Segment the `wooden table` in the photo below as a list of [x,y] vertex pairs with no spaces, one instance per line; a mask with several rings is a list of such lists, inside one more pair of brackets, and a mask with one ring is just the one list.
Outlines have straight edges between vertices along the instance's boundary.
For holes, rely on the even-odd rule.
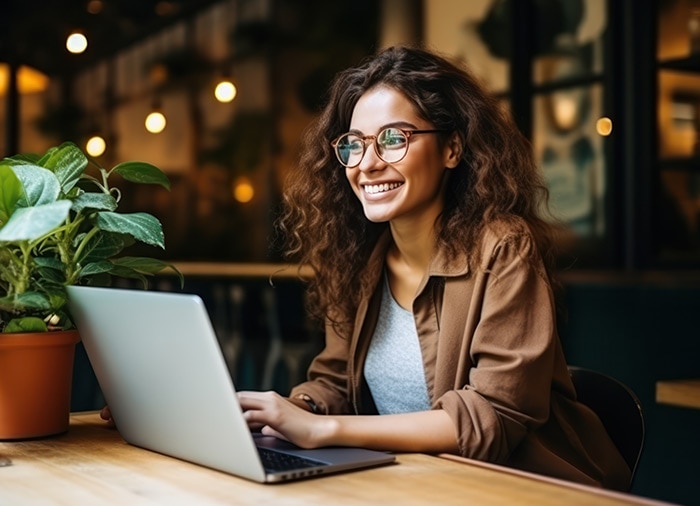
[[666,404],[682,407],[687,407],[700,409],[700,379],[686,379],[684,380],[672,380],[660,381],[656,383],[656,399],[657,403]]
[[434,504],[438,505],[467,504],[607,505],[644,504],[657,505],[662,503],[624,494],[614,493],[458,458],[443,458],[419,454],[399,454],[398,464],[283,484],[263,485],[141,449],[125,443],[116,430],[107,428],[95,413],[73,414],[69,433],[48,439],[19,442],[0,442],[0,456],[11,458],[12,464],[0,468],[0,505],[44,504],[91,505],[108,504],[137,505],[290,504],[299,505],[366,504]]

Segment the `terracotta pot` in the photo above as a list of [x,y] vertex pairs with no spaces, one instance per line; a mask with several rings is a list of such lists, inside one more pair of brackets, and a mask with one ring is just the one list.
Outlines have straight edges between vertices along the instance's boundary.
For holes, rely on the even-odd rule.
[[79,339],[77,330],[36,333],[0,334],[0,440],[44,437],[68,431],[70,409],[70,403],[75,346]]

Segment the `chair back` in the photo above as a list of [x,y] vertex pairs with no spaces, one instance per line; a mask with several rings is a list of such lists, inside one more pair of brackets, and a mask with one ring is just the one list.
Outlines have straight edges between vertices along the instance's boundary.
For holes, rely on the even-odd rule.
[[645,432],[644,417],[640,401],[633,391],[623,383],[612,377],[599,372],[574,366],[569,366],[569,372],[576,391],[578,400],[591,409],[598,415],[610,437],[627,463],[631,471],[630,487],[636,471],[643,447]]

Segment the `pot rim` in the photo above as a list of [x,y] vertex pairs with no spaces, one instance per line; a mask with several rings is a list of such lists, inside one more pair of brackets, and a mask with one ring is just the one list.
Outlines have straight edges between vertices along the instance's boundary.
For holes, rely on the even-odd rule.
[[78,343],[80,339],[77,329],[71,329],[69,330],[38,332],[4,333],[0,333],[0,347],[14,347],[53,346],[64,346]]

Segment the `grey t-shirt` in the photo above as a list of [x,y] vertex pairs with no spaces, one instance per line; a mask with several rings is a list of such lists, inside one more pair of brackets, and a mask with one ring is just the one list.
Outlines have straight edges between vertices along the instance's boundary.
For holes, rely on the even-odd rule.
[[385,275],[379,318],[370,345],[365,365],[364,374],[379,414],[403,413],[429,410],[431,406],[426,384],[423,362],[416,329],[413,314],[399,305],[394,298]]

